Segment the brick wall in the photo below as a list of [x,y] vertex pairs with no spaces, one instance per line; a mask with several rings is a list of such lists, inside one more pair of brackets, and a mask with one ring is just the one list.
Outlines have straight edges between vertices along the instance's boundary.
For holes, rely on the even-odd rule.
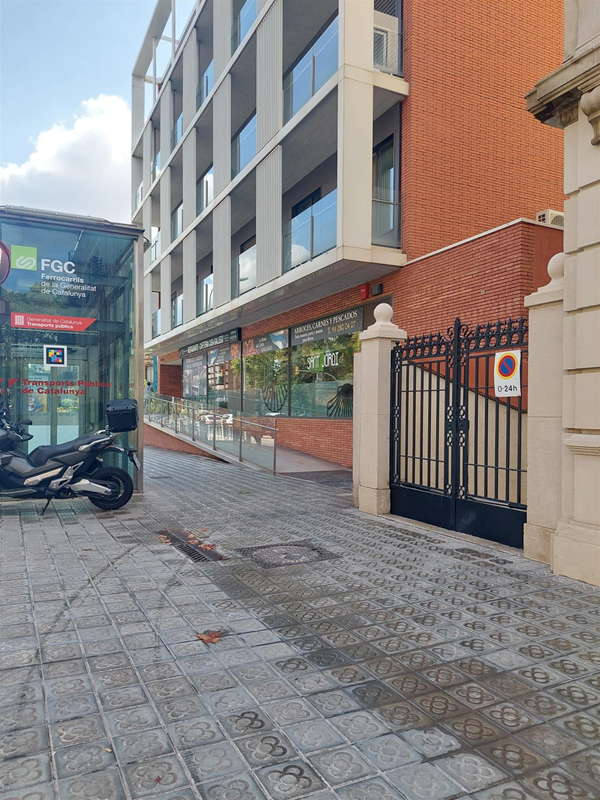
[[203,457],[219,460],[217,457],[205,452],[194,446],[150,425],[144,423],[144,446],[148,446],[196,455]]
[[181,398],[182,394],[182,365],[165,364],[159,362],[158,393],[163,395]]
[[410,95],[402,104],[402,176],[403,248],[410,260],[518,217],[532,218],[542,208],[563,208],[563,172],[562,131],[543,126],[525,111],[524,95],[543,76],[554,70],[563,60],[563,0],[452,0],[404,0],[405,30],[405,74],[410,86]]

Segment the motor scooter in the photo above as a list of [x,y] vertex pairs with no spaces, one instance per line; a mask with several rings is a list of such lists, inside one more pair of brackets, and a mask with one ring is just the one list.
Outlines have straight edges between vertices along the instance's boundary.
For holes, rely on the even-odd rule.
[[[138,420],[136,400],[120,400],[107,404],[108,428],[58,445],[41,445],[28,454],[17,449],[20,444],[34,438],[24,429],[33,423],[28,419],[15,424],[7,419],[8,411],[6,407],[0,411],[0,498],[28,499],[36,497],[47,499],[42,516],[52,500],[85,496],[98,508],[108,510],[120,509],[129,501],[133,493],[133,481],[125,470],[112,466],[104,466],[103,455],[108,452],[125,453],[136,469],[140,469],[140,463],[134,448],[120,446],[114,443],[118,433],[135,430]],[[111,417],[115,420],[112,428],[110,424]]]

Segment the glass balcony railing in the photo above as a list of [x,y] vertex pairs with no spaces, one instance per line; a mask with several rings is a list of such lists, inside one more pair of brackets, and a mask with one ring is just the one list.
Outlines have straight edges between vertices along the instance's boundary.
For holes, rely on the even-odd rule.
[[181,140],[183,132],[183,114],[180,114],[175,123],[172,129],[171,134],[171,151],[173,151],[177,145]]
[[311,48],[288,74],[284,79],[284,121],[286,122],[294,116],[327,81],[336,72],[338,65],[338,21],[336,17]]
[[233,299],[256,287],[256,245],[253,246],[232,260],[232,283],[231,290]]
[[211,61],[201,78],[197,88],[196,99],[196,110],[199,110],[205,101],[213,87],[214,83],[214,62]]
[[376,245],[397,248],[401,247],[401,209],[399,192],[383,187],[373,187],[372,214],[372,243]]
[[152,313],[151,324],[151,338],[153,339],[160,335],[161,331],[161,310],[159,309]]
[[151,182],[155,181],[161,170],[161,165],[160,167],[161,162],[160,151],[156,155],[154,160],[151,166]]
[[175,297],[171,299],[171,325],[172,329],[180,326],[183,322],[183,296],[182,294]]
[[286,272],[336,247],[337,241],[337,190],[334,190],[285,224],[283,228],[283,270]]
[[196,198],[196,214],[199,215],[211,203],[214,198],[213,166],[201,177],[197,183]]
[[231,47],[232,56],[248,33],[253,23],[257,16],[257,0],[246,0],[241,9],[239,14],[234,21],[232,26]]
[[135,209],[137,210],[140,206],[142,202],[143,196],[143,182],[141,182],[138,187],[135,194]]
[[373,40],[373,64],[375,69],[395,75],[403,76],[403,28],[402,19],[398,15],[397,0],[374,0],[375,4]]
[[152,240],[150,247],[150,263],[154,262],[160,255],[160,230]]
[[179,237],[182,232],[183,228],[183,205],[181,204],[171,213],[171,242],[175,241]]
[[236,135],[232,141],[231,161],[232,169],[232,178],[242,171],[256,154],[257,150],[256,125],[256,116],[255,114],[242,130]]
[[197,317],[213,309],[213,276],[212,273],[197,281],[196,310]]

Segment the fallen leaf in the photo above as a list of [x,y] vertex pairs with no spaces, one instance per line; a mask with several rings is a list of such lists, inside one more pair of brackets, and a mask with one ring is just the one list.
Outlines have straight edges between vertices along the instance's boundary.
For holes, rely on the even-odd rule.
[[206,528],[202,528],[201,531],[202,532],[206,532],[210,529]]
[[216,545],[214,544],[201,544],[200,547],[201,549],[208,550],[214,550],[216,549]]
[[112,749],[108,748],[105,748],[105,751],[110,753],[113,752]]
[[218,642],[224,636],[223,632],[217,631],[208,630],[201,634],[196,634],[196,638],[200,640],[206,644],[214,644]]

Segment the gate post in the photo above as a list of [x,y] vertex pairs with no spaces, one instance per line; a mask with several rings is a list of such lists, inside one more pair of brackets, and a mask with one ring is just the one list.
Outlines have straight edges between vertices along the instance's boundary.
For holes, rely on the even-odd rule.
[[361,511],[376,515],[387,514],[390,509],[390,489],[389,484],[390,460],[391,351],[395,341],[406,339],[407,333],[392,322],[393,310],[389,304],[383,302],[374,309],[375,323],[360,334],[361,352],[355,356],[356,395],[354,413],[353,444],[354,448],[353,471],[355,503]]
[[562,433],[563,335],[563,281],[565,254],[560,252],[550,259],[547,269],[552,281],[524,299],[529,311],[529,357],[527,439],[527,521],[524,527],[524,555],[534,560],[551,563],[553,537],[561,516],[562,488]]

